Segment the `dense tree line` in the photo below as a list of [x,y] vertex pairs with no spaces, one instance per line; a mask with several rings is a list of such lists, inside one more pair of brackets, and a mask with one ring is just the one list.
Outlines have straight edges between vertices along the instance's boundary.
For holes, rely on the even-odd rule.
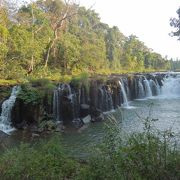
[[109,27],[108,25],[101,22],[98,14],[93,10],[82,7],[72,1],[50,0],[37,0],[26,4],[16,3],[14,7],[10,1],[2,0],[0,6],[0,72],[1,78],[15,77],[30,74],[38,74],[58,72],[62,74],[71,74],[74,72],[86,71],[92,73],[97,72],[102,73],[107,71],[111,72],[132,71],[142,71],[146,69],[152,70],[167,69],[169,65],[168,61],[159,54],[154,52],[149,48],[134,35],[127,37],[121,33],[117,26]]
[[[170,19],[170,23],[171,27],[175,28],[174,29],[170,34],[172,36],[177,37],[178,40],[180,40],[180,6],[177,11],[176,10],[177,15],[178,16]],[[170,62],[170,69],[173,71],[180,71],[180,59],[177,58],[176,60],[171,59]]]

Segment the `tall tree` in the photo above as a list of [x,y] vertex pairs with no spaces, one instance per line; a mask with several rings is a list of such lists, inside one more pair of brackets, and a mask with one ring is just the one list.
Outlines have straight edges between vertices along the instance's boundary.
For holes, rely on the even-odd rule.
[[173,36],[177,36],[179,41],[180,39],[180,7],[176,12],[178,16],[177,18],[171,18],[170,21],[170,25],[175,28],[175,31],[172,31],[171,34]]
[[50,38],[49,41],[45,58],[45,63],[44,67],[46,68],[48,65],[49,60],[50,56],[50,54],[53,50],[53,56],[55,57],[57,47],[57,43],[60,38],[60,36],[62,32],[65,28],[67,19],[68,19],[72,17],[76,14],[76,8],[73,7],[75,7],[73,1],[67,0],[64,1],[64,3],[60,0],[50,0],[42,1],[44,0],[39,0],[37,3],[42,10],[46,13],[48,19],[53,32],[53,37]]

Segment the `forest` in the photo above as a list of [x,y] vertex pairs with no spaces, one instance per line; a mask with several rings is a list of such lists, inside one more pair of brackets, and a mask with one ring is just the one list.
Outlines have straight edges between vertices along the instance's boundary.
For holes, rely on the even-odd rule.
[[131,72],[140,72],[162,70],[166,70],[170,68],[170,64],[168,60],[148,47],[134,35],[126,36],[120,32],[119,28],[115,26],[111,27],[107,24],[101,22],[99,15],[91,8],[88,9],[79,5],[73,1],[49,0],[44,1],[42,0],[33,1],[22,4],[21,0],[13,4],[11,1],[2,0],[0,7],[0,79],[18,79],[29,76],[32,77],[44,77],[54,79],[62,75],[69,75],[78,74],[82,72],[87,72],[90,74],[105,74]]

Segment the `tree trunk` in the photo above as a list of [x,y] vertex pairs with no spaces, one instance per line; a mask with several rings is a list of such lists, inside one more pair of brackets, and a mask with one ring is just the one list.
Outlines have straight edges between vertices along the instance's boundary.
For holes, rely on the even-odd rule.
[[60,20],[57,20],[55,29],[54,30],[54,37],[52,41],[50,43],[49,47],[47,51],[45,62],[44,68],[47,68],[49,60],[51,50],[55,44],[57,39],[58,39],[58,30],[61,30],[64,24],[64,22],[68,16],[69,7],[68,5],[66,11],[63,16]]

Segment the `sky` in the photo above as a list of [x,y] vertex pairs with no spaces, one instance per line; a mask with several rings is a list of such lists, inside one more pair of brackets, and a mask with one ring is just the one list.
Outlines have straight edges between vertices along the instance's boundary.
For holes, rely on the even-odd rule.
[[163,57],[167,56],[174,59],[179,58],[180,60],[180,41],[177,41],[177,37],[170,37],[169,34],[174,29],[169,25],[169,21],[171,17],[177,17],[176,11],[180,6],[180,0],[79,0],[81,6],[84,6],[88,8],[92,7],[99,15],[102,22],[109,24],[111,26],[118,26],[120,30],[124,35],[128,36],[132,34],[136,35],[139,39],[144,42],[146,46],[153,49],[155,52],[160,53]]

